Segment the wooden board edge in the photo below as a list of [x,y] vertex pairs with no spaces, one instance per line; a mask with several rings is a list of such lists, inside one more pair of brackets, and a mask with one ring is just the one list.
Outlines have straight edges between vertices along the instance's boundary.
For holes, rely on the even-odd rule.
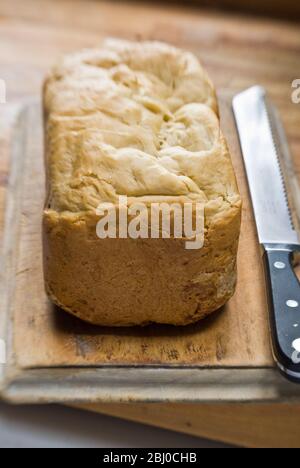
[[299,387],[295,384],[287,385],[275,369],[182,369],[126,368],[57,368],[20,370],[10,367],[2,389],[2,398],[12,403],[22,404],[27,403],[76,403],[81,404],[90,403],[156,403],[160,402],[169,403],[213,403],[286,402],[300,403]]
[[[4,229],[1,248],[1,254],[2,260],[0,266],[0,339],[4,341],[7,363],[11,358],[9,355],[12,348],[11,341],[11,328],[10,305],[11,298],[14,291],[15,283],[15,268],[16,256],[14,253],[14,247],[18,244],[20,207],[19,204],[22,187],[20,174],[24,168],[25,160],[19,161],[18,155],[20,154],[18,147],[26,144],[26,137],[25,114],[27,110],[27,105],[23,102],[10,108],[12,116],[12,129],[10,134],[14,134],[19,131],[19,138],[13,138],[9,145],[9,154],[10,165],[8,185],[5,201],[4,220]],[[7,370],[7,364],[0,363],[0,396],[4,386]],[[1,131],[3,126],[0,126]]]

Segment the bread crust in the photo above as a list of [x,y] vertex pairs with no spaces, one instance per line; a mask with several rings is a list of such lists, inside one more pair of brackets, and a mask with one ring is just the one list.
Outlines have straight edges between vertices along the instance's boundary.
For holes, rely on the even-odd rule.
[[[44,88],[45,136],[48,193],[43,217],[44,269],[46,290],[50,298],[63,309],[90,323],[108,326],[127,326],[157,323],[184,325],[197,321],[224,305],[234,293],[236,282],[236,262],[241,216],[241,202],[227,145],[220,129],[217,104],[212,84],[196,58],[191,54],[158,42],[136,43],[109,39],[98,49],[88,50],[66,57],[56,66],[47,79]],[[158,200],[182,204],[188,201],[203,203],[205,213],[205,227],[204,246],[198,250],[186,250],[186,239],[99,239],[96,234],[96,226],[99,219],[95,211],[99,204],[108,202],[116,205],[119,194],[128,196],[130,204],[139,201],[150,205]]]

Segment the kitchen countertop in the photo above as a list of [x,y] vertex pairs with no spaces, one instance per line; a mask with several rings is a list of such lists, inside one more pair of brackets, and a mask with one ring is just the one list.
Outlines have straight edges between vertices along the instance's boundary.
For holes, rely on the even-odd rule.
[[225,446],[219,443],[212,442],[202,439],[148,426],[142,426],[136,423],[124,421],[111,417],[56,405],[38,406],[23,406],[19,407],[0,404],[0,448],[166,448],[220,448]]

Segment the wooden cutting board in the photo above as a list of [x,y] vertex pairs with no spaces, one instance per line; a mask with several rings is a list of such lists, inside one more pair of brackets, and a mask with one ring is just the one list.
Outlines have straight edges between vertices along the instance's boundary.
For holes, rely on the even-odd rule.
[[[241,156],[231,110],[232,97],[228,94],[220,97],[223,128],[229,142],[244,204],[241,239],[238,260],[238,286],[234,296],[227,305],[206,320],[187,327],[158,326],[123,328],[111,328],[91,326],[66,313],[52,304],[45,294],[43,279],[41,225],[45,191],[43,152],[42,111],[39,101],[26,103],[20,107],[10,134],[11,144],[4,146],[11,151],[11,172],[7,198],[3,248],[3,280],[1,286],[2,323],[0,330],[7,343],[8,361],[3,374],[3,396],[14,401],[81,401],[87,403],[98,401],[176,401],[180,400],[209,401],[218,399],[225,401],[265,400],[298,396],[298,387],[283,380],[275,370],[270,350],[266,301],[260,249],[258,245]],[[262,392],[260,378],[266,384]]]
[[[15,280],[15,287],[8,306],[13,320],[13,349],[16,365],[23,368],[74,366],[84,367],[109,365],[154,366],[190,366],[218,368],[255,368],[273,366],[269,344],[267,310],[260,250],[257,240],[244,171],[231,110],[231,96],[220,99],[224,130],[229,142],[243,200],[243,220],[238,262],[238,284],[236,294],[225,307],[207,319],[187,327],[159,326],[124,328],[107,328],[88,325],[52,305],[44,293],[42,264],[41,219],[45,196],[44,185],[42,121],[39,103],[23,107],[12,136],[15,140],[14,157],[17,191],[14,186],[9,195],[15,207],[13,213],[8,213],[12,218],[10,229],[15,229],[16,239],[10,236],[6,248],[15,252],[14,264],[16,270],[10,273]],[[10,285],[13,278],[8,278]]]

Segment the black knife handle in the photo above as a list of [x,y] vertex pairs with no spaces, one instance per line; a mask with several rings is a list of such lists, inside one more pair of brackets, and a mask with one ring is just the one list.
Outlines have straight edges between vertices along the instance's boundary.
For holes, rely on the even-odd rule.
[[292,261],[293,254],[300,251],[300,245],[288,245],[266,244],[264,247],[265,251],[263,256],[264,260],[266,279],[268,289],[270,320],[272,340],[273,353],[278,366],[283,374],[289,379],[300,383],[300,284],[293,268]]

